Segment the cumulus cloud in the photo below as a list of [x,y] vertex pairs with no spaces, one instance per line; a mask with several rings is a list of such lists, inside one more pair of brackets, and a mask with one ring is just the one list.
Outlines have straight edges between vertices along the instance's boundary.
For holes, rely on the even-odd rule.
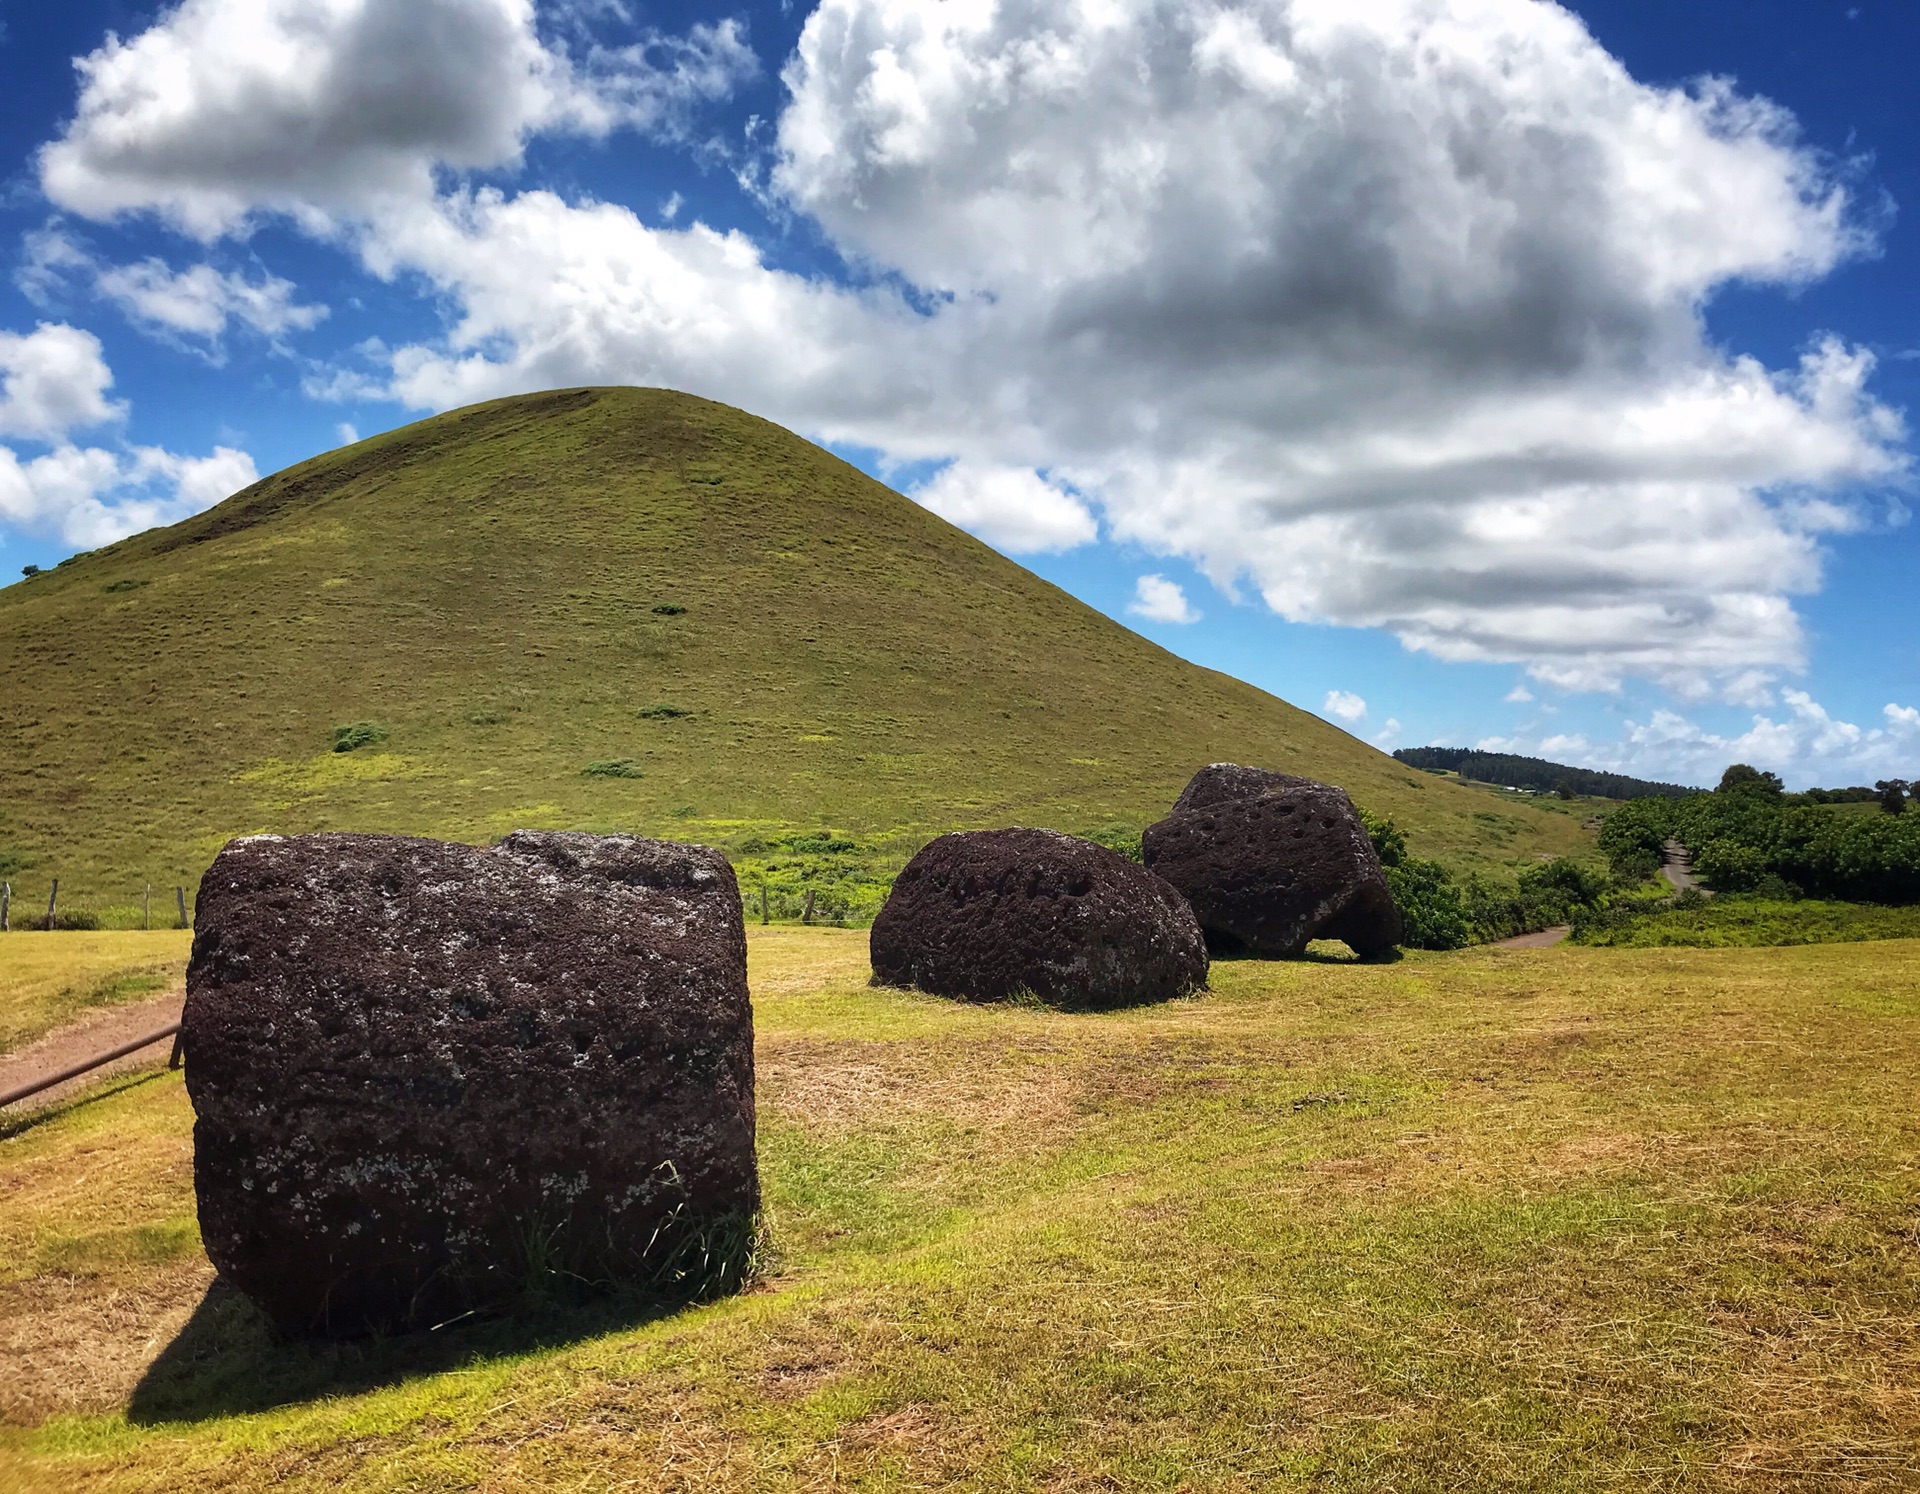
[[589,46],[579,58],[545,45],[536,31],[533,0],[186,0],[130,41],[116,36],[77,63],[82,88],[74,121],[40,156],[42,187],[56,203],[92,218],[153,208],[202,238],[237,228],[260,209],[292,213],[317,226],[328,214],[431,193],[435,168],[498,168],[516,163],[528,135],[544,129],[602,135],[619,126],[671,129],[700,101],[725,95],[756,66],[735,23],[696,27],[683,37],[644,32],[626,46]]
[[1398,742],[1403,729],[1400,720],[1390,717],[1371,739],[1374,745],[1385,751],[1391,751]]
[[1535,700],[1534,694],[1522,683],[1517,683],[1503,698],[1506,702],[1519,704],[1530,703]]
[[1358,723],[1367,715],[1366,701],[1356,693],[1335,689],[1328,692],[1323,703],[1323,712],[1351,724]]
[[0,333],[0,436],[52,441],[72,430],[98,425],[122,417],[125,407],[106,397],[113,380],[98,339],[88,332],[60,323],[42,323],[31,334]]
[[1134,599],[1126,610],[1150,621],[1169,624],[1190,624],[1198,621],[1202,615],[1193,608],[1180,585],[1158,574],[1148,574],[1137,578]]
[[953,463],[911,495],[931,511],[1010,553],[1060,552],[1089,542],[1097,537],[1097,523],[1085,504],[1029,469]]
[[93,547],[160,524],[172,523],[211,506],[259,479],[253,461],[246,452],[219,445],[206,457],[186,457],[156,447],[137,447],[125,452],[63,444],[44,454],[26,461],[10,448],[0,445],[0,522],[26,531],[46,534],[75,547]]
[[0,445],[0,524],[52,535],[72,545],[92,546],[202,510],[258,478],[248,454],[221,445],[205,458],[185,457],[154,446],[120,450],[80,446],[67,439],[71,432],[125,418],[126,407],[105,397],[114,380],[97,338],[81,329],[54,322],[25,335],[0,332],[0,435],[47,444],[50,449],[28,460],[10,446]]
[[293,283],[268,274],[251,280],[236,272],[222,272],[207,263],[176,272],[155,257],[135,264],[102,268],[96,278],[96,288],[141,324],[217,342],[232,322],[270,338],[314,327],[329,314],[324,306],[297,303]]
[[[1025,481],[1053,519],[1005,541],[1038,549],[1095,536],[1094,505],[1115,537],[1194,562],[1223,588],[1245,581],[1286,618],[1378,627],[1443,660],[1511,660],[1560,689],[1609,689],[1638,674],[1683,694],[1757,699],[1806,653],[1792,598],[1821,584],[1822,538],[1865,522],[1854,491],[1903,477],[1902,421],[1869,393],[1870,355],[1830,338],[1785,370],[1726,353],[1703,333],[1702,308],[1727,283],[1803,284],[1868,246],[1847,194],[1780,109],[1716,81],[1681,89],[1640,85],[1562,8],[1536,0],[1147,0],[1130,8],[1019,0],[822,0],[783,75],[789,91],[766,188],[777,207],[807,216],[869,280],[857,287],[770,267],[754,239],[694,223],[649,227],[625,206],[433,183],[433,168],[510,164],[531,131],[610,127],[583,100],[615,97],[590,67],[539,42],[524,2],[411,0],[393,11],[463,19],[458,69],[417,49],[349,79],[380,25],[364,2],[191,0],[148,32],[87,58],[80,116],[41,161],[47,191],[79,212],[151,206],[207,233],[274,209],[348,233],[375,273],[424,275],[454,308],[445,339],[390,351],[387,392],[421,408],[584,380],[671,383],[897,459],[948,460],[954,513]],[[294,79],[267,102],[261,145],[226,142],[242,103]],[[210,29],[231,10],[245,46]]]
[[84,280],[93,293],[117,305],[137,325],[166,337],[195,338],[216,350],[230,325],[238,324],[270,339],[313,328],[329,314],[325,306],[298,303],[292,282],[266,273],[253,277],[201,263],[176,271],[154,256],[133,264],[117,265],[104,262],[56,226],[28,235],[27,252],[15,280],[30,297],[42,304],[76,280]]

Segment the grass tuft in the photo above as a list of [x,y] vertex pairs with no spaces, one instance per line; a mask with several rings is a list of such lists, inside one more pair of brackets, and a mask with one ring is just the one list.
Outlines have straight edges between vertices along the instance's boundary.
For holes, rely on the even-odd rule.
[[369,720],[333,727],[331,751],[338,753],[349,753],[386,739],[389,734],[385,727]]
[[621,758],[592,761],[580,770],[583,777],[598,778],[637,779],[644,777],[644,771],[633,758]]

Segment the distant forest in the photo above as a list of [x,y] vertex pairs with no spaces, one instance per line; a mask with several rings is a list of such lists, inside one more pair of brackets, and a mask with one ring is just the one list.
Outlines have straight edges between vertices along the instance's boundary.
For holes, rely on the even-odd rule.
[[1566,765],[1531,757],[1458,748],[1426,747],[1398,749],[1392,754],[1396,760],[1426,771],[1452,771],[1464,778],[1491,784],[1554,793],[1564,787],[1572,794],[1624,800],[1649,797],[1680,797],[1699,792],[1694,788]]

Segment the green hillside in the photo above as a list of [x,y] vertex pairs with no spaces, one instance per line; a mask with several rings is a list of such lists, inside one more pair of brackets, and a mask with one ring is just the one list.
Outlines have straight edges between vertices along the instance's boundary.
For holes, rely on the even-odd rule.
[[[1265,692],[1177,659],[806,441],[735,409],[664,390],[575,389],[503,400],[436,417],[289,468],[182,524],[130,538],[0,592],[0,860],[22,900],[44,900],[48,878],[61,878],[63,903],[127,922],[144,885],[191,884],[227,837],[254,830],[381,829],[479,841],[521,826],[623,828],[722,845],[736,858],[751,898],[770,870],[777,917],[814,885],[827,912],[872,905],[881,881],[926,837],[950,828],[1024,822],[1085,832],[1157,818],[1197,765],[1229,758],[1330,779],[1409,829],[1414,848],[1463,869],[1498,869],[1589,845],[1576,811],[1512,802],[1411,769]],[[364,723],[362,746],[335,752],[336,729]]]

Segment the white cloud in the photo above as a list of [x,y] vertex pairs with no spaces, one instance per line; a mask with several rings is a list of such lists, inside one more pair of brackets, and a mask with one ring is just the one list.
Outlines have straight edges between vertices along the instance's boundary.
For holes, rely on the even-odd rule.
[[725,95],[756,66],[735,22],[697,26],[683,38],[642,31],[626,46],[589,46],[578,58],[547,46],[536,32],[533,0],[186,0],[130,41],[115,36],[77,63],[82,83],[76,118],[40,158],[42,186],[55,203],[95,219],[151,208],[204,239],[237,228],[262,209],[289,212],[318,227],[334,211],[362,211],[382,201],[430,195],[435,167],[496,168],[516,164],[527,135],[543,129],[602,135],[621,126],[675,129],[695,103]]
[[1169,624],[1190,624],[1200,620],[1201,614],[1192,607],[1182,587],[1177,583],[1157,574],[1146,574],[1137,579],[1134,599],[1126,610],[1150,621]]
[[90,548],[156,525],[175,522],[216,503],[259,478],[251,457],[245,452],[218,445],[208,457],[185,457],[155,447],[138,447],[126,452],[65,444],[25,462],[11,449],[0,445],[0,522],[28,531],[49,534],[70,545]]
[[1089,542],[1097,538],[1097,522],[1082,501],[1042,478],[1032,470],[953,463],[910,496],[935,513],[1009,553],[1060,552]]
[[52,442],[72,430],[98,425],[122,417],[125,408],[105,396],[113,381],[98,339],[88,332],[61,323],[42,323],[29,335],[0,332],[0,435]]
[[1390,717],[1374,735],[1371,740],[1374,745],[1385,751],[1390,751],[1398,742],[1402,732],[1402,724],[1398,719]]
[[101,268],[95,287],[137,321],[172,332],[218,341],[232,321],[270,338],[316,326],[328,313],[324,306],[297,304],[294,284],[269,274],[255,280],[202,263],[176,273],[155,257],[136,264]]
[[1328,692],[1323,703],[1324,712],[1350,724],[1358,723],[1367,715],[1367,706],[1365,700],[1355,693],[1336,689]]
[[114,380],[97,338],[64,324],[42,324],[31,334],[0,333],[0,435],[46,443],[51,449],[27,460],[10,446],[0,445],[0,524],[53,535],[72,545],[92,546],[200,511],[258,478],[248,454],[222,445],[203,458],[184,457],[155,446],[116,450],[77,446],[66,438],[72,431],[123,419],[126,407],[105,397]]
[[1516,684],[1503,698],[1506,702],[1520,704],[1534,702],[1535,696],[1522,684]]
[[160,336],[198,338],[216,353],[230,324],[238,324],[269,338],[313,328],[330,313],[325,306],[297,303],[294,284],[265,272],[255,278],[202,263],[177,272],[154,256],[127,266],[104,263],[56,225],[26,235],[27,254],[15,280],[31,298],[42,305],[77,279],[84,279],[93,293],[117,305],[137,325]]
[[1791,784],[1841,786],[1889,776],[1912,777],[1920,760],[1920,708],[1890,703],[1883,709],[1884,726],[1864,727],[1836,718],[1805,691],[1789,689],[1779,692],[1785,715],[1755,713],[1744,731],[1722,733],[1707,729],[1679,712],[1659,708],[1643,721],[1628,720],[1619,740],[1596,742],[1581,734],[1552,735],[1533,743],[1522,739],[1492,739],[1479,745],[1485,750],[1515,751],[1641,777],[1712,785],[1730,762],[1743,762],[1784,775]]
[[[1257,0],[1066,6],[1046,0],[823,0],[790,63],[770,193],[876,277],[862,290],[771,268],[745,234],[645,224],[627,208],[533,192],[433,188],[432,168],[509,165],[531,131],[611,127],[583,101],[617,93],[535,38],[524,2],[414,0],[390,9],[461,27],[453,60],[425,56],[350,77],[379,29],[365,0],[191,0],[152,30],[89,58],[79,119],[42,160],[48,192],[80,212],[153,206],[206,233],[273,209],[352,240],[377,274],[421,273],[456,309],[445,339],[391,351],[390,393],[427,409],[524,389],[587,381],[670,383],[899,459],[952,459],[952,500],[1004,518],[968,474],[1026,473],[1051,515],[1009,542],[1040,548],[1094,537],[1093,502],[1115,537],[1192,560],[1223,588],[1248,579],[1283,617],[1384,628],[1437,658],[1515,661],[1562,689],[1608,689],[1641,674],[1681,692],[1760,699],[1770,675],[1805,662],[1793,597],[1821,584],[1821,537],[1860,524],[1849,488],[1899,476],[1904,427],[1867,392],[1871,357],[1829,338],[1786,371],[1723,352],[1703,332],[1702,307],[1727,282],[1803,284],[1863,248],[1845,192],[1775,107],[1711,82],[1686,91],[1638,85],[1563,8],[1531,0]],[[225,142],[258,95],[261,142]],[[287,42],[294,14],[329,17]]]
[[361,439],[356,427],[351,422],[340,422],[335,429],[336,438],[340,446],[346,446],[355,444]]

